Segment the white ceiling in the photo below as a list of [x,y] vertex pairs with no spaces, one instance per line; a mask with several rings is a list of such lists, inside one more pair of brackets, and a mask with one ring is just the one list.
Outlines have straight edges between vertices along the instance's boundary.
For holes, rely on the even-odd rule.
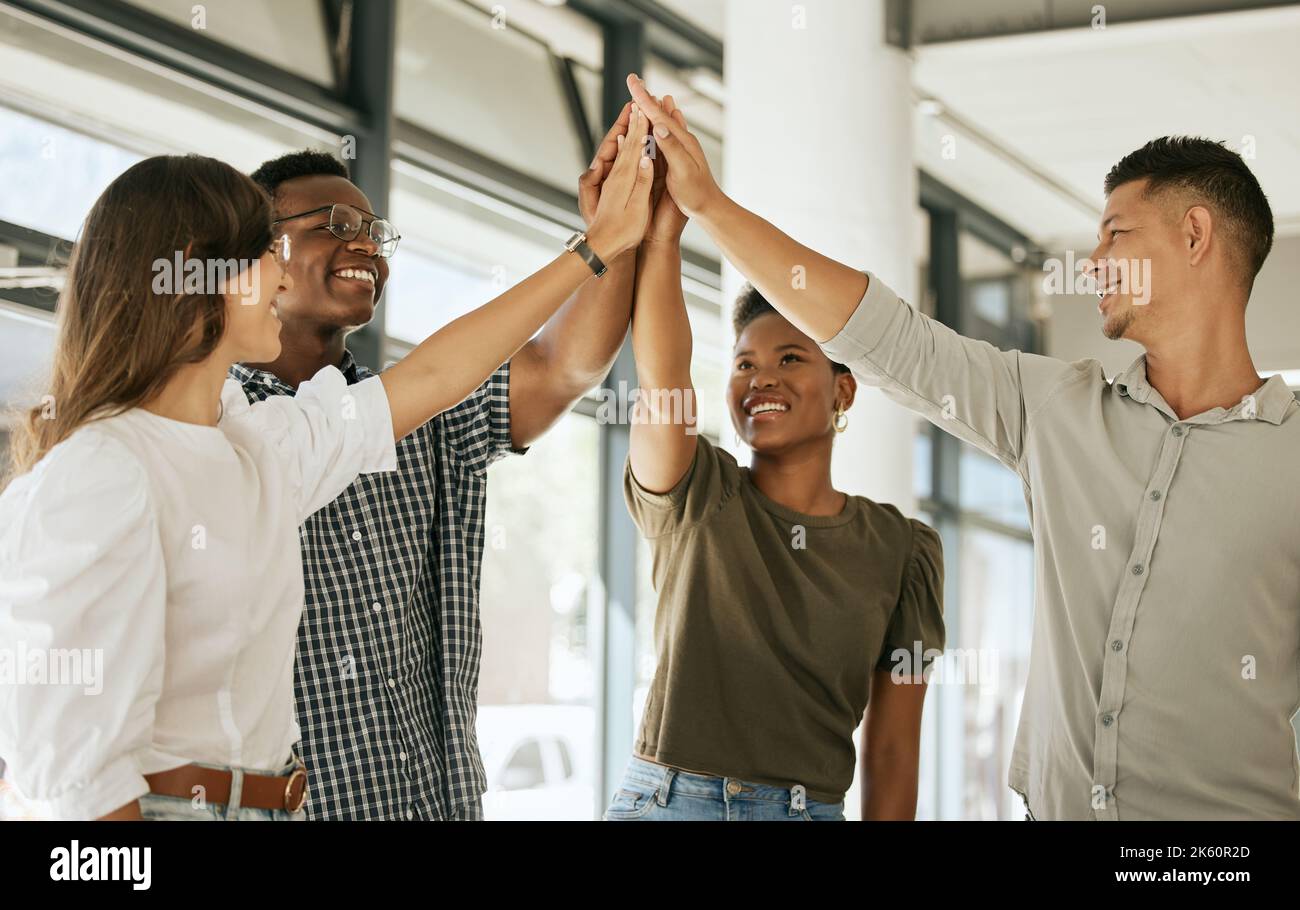
[[[944,109],[938,116],[918,114],[915,132],[917,164],[1050,249],[1077,246],[1094,236],[1103,202],[1102,179],[1116,160],[1153,138],[1168,134],[1192,134],[1224,140],[1239,152],[1247,135],[1254,139],[1255,158],[1248,160],[1273,205],[1279,235],[1300,235],[1300,92],[1300,5],[1088,28],[1050,30],[1005,37],[922,45],[914,49],[914,84],[918,97],[934,97]],[[658,0],[662,4],[715,36],[724,37],[725,0]],[[956,149],[956,157],[944,157],[945,142]]]
[[[1114,162],[1150,139],[1167,134],[1192,134],[1223,140],[1240,152],[1247,137],[1253,137],[1255,157],[1248,161],[1271,201],[1280,233],[1300,233],[1300,116],[1300,7],[1285,8],[1110,26],[1103,30],[1077,29],[923,46],[915,51],[914,83],[919,93],[938,99],[944,108],[1008,154],[1043,172],[1046,179],[1035,179],[1002,155],[980,149],[963,160],[960,148],[981,145],[937,116],[948,132],[956,132],[959,151],[955,160],[941,161],[939,177],[1042,242],[1072,242],[1095,235],[1096,220],[1069,196],[1092,200],[1098,213],[1103,205],[1102,180]],[[990,157],[1002,159],[1002,177],[979,173]],[[918,159],[933,166],[937,151],[918,140]],[[1053,192],[1046,186],[1055,180],[1065,192]],[[1057,197],[1050,205],[1038,197]]]

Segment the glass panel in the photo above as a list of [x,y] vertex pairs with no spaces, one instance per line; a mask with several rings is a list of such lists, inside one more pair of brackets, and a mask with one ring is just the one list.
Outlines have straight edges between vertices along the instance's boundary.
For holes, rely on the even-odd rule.
[[734,432],[726,399],[729,377],[728,368],[730,351],[722,351],[719,341],[722,336],[721,318],[717,306],[687,295],[688,315],[693,333],[691,374],[696,393],[697,429],[714,439]]
[[73,240],[90,207],[110,182],[127,168],[140,160],[141,156],[120,147],[7,108],[0,107],[0,164],[6,176],[4,191],[0,196],[0,219],[67,240]]
[[963,334],[986,340],[1002,349],[1032,350],[1034,341],[1029,314],[1029,288],[1024,269],[1013,260],[1009,254],[988,244],[966,231],[962,231],[957,239],[963,298]]
[[[481,576],[481,598],[484,644],[480,679],[478,733],[490,790],[484,799],[485,814],[489,820],[539,819],[588,820],[596,816],[594,796],[596,751],[595,670],[588,633],[591,604],[595,602],[599,491],[592,479],[598,476],[597,423],[591,419],[570,413],[521,457],[506,458],[491,468],[486,519],[486,544]],[[529,740],[541,743],[542,778],[528,791],[511,787],[510,757]],[[568,767],[558,750],[570,757]]]
[[496,15],[455,0],[401,0],[398,9],[398,41],[395,106],[398,116],[569,193],[576,193],[576,180],[588,163],[547,47],[513,26],[507,9]]
[[[54,347],[56,331],[52,315],[0,302],[0,425],[15,409],[37,403],[48,370]],[[4,472],[3,452],[0,452],[0,475]],[[0,289],[1,302],[5,292]]]
[[963,443],[961,450],[959,473],[960,506],[964,510],[978,512],[998,522],[1025,529],[1029,529],[1029,518],[1020,477],[1002,464],[979,450]]
[[913,493],[918,500],[928,499],[934,496],[933,480],[933,443],[930,423],[921,423],[914,438],[913,453]]
[[126,0],[131,4],[177,24],[196,31],[215,41],[327,87],[335,86],[330,45],[321,0],[275,0],[274,4],[259,0],[222,0],[218,3],[195,4],[192,0]]
[[542,763],[541,745],[531,738],[518,747],[500,777],[500,790],[507,791],[528,790],[545,786],[545,774]]
[[507,206],[489,203],[450,183],[395,164],[390,217],[404,238],[392,262],[392,274],[385,295],[387,309],[386,328],[389,336],[416,344],[452,319],[484,303],[550,262],[562,249],[562,242],[572,231],[539,219],[531,218]]
[[1027,675],[1032,623],[1033,585],[1033,551],[1030,543],[968,526],[961,533],[960,566],[961,575],[960,616],[946,656],[944,689],[958,688],[961,694],[964,742],[944,742],[941,760],[961,763],[964,788],[961,817],[968,819],[1023,819],[1023,806],[1018,796],[1005,785]]

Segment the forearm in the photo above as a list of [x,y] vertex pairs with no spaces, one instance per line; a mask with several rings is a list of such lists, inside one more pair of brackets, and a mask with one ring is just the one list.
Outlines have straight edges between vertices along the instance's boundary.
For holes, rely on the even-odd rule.
[[672,488],[686,471],[695,452],[695,394],[690,374],[692,336],[681,284],[681,257],[679,244],[647,243],[642,246],[639,262],[632,325],[632,343],[637,366],[639,393],[630,436],[630,456],[633,475],[643,487],[653,492],[663,492]]
[[632,338],[639,385],[651,388],[683,388],[691,385],[690,369],[693,340],[681,280],[681,253],[679,244],[646,243],[641,247],[636,276],[636,305],[632,317]]
[[552,262],[496,298],[438,330],[382,375],[393,419],[394,437],[400,439],[439,413],[461,402],[518,349],[557,311],[582,284],[593,277],[589,266],[576,254],[564,251]]
[[919,773],[919,756],[917,752],[901,751],[872,756],[869,752],[861,767],[861,811],[863,820],[879,821],[884,820],[915,820]]
[[636,271],[637,251],[630,250],[609,263],[606,272],[599,280],[585,282],[548,322],[534,342],[541,360],[546,366],[546,381],[557,396],[570,402],[600,382],[611,368],[628,330]]
[[135,800],[99,818],[98,821],[121,821],[142,820],[143,817],[140,808],[139,800]]
[[863,297],[868,280],[862,272],[820,254],[796,241],[765,220],[719,192],[713,202],[695,217],[718,245],[722,252],[771,304],[798,328],[819,343],[833,338],[846,323]]

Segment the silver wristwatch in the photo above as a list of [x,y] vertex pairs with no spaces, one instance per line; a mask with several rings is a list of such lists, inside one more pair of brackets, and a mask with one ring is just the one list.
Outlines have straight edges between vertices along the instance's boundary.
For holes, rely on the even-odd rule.
[[596,277],[601,277],[605,272],[607,267],[586,242],[588,237],[585,232],[579,232],[572,235],[565,244],[565,249],[578,254],[592,270]]

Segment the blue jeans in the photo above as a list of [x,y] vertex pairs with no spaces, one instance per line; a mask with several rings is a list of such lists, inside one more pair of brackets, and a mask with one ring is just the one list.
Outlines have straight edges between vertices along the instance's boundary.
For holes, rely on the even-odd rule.
[[621,785],[603,818],[609,821],[843,821],[843,802],[823,803],[807,799],[804,786],[797,785],[788,789],[731,778],[690,773],[634,757],[630,762]]
[[288,778],[297,765],[297,759],[291,759],[287,765],[277,770],[246,769],[194,762],[193,764],[208,768],[216,768],[232,772],[231,794],[229,804],[207,803],[199,794],[190,799],[149,793],[139,799],[141,815],[147,820],[182,821],[306,821],[306,813],[303,809],[293,812],[283,809],[264,809],[244,807],[240,803],[244,775],[248,773],[278,776]]

